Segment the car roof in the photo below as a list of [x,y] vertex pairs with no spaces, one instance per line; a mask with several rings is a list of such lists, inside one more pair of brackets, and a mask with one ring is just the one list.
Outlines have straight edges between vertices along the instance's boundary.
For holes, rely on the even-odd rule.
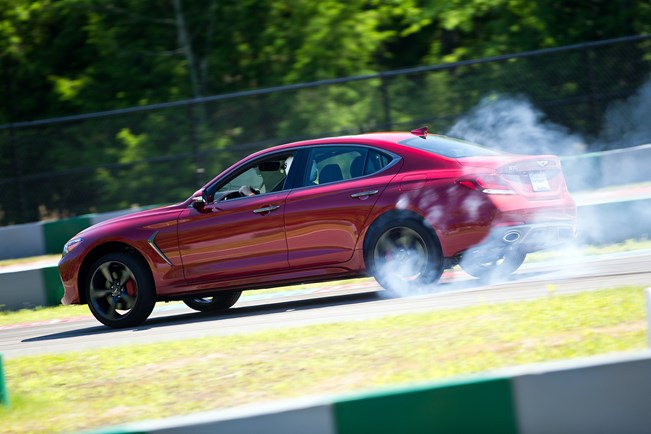
[[382,145],[385,149],[399,152],[399,149],[408,149],[412,152],[420,152],[424,155],[430,155],[425,151],[398,143],[401,141],[416,137],[417,135],[407,132],[375,132],[355,135],[347,135],[310,139],[279,145],[263,149],[251,154],[227,168],[209,182],[213,181],[240,164],[271,153],[281,152],[285,150],[289,151],[308,146],[324,144],[351,144]]
[[318,144],[339,143],[353,142],[357,144],[361,143],[372,144],[383,143],[397,145],[400,141],[415,137],[413,134],[402,132],[377,132],[375,133],[369,133],[354,135],[345,135],[320,138],[304,140],[276,146],[259,151],[255,154],[272,152],[280,150]]

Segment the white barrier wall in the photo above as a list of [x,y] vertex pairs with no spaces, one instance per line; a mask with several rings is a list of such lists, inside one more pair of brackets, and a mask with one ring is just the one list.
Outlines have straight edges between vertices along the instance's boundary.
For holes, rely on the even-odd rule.
[[4,259],[28,257],[43,255],[45,251],[45,243],[42,226],[42,223],[38,222],[4,227],[0,227],[0,259]]
[[66,241],[85,228],[105,220],[139,211],[146,208],[133,208],[129,209],[97,214],[92,214],[65,219],[16,225],[4,227],[0,227],[0,260],[18,258],[38,256],[48,254],[60,253]]

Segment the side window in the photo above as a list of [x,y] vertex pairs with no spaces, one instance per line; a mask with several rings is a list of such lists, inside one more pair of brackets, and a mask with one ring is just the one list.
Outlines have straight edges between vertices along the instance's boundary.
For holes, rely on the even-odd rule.
[[365,175],[373,174],[379,171],[388,165],[391,161],[391,157],[385,154],[375,150],[371,150],[369,153],[364,172]]
[[312,185],[321,185],[354,178],[364,175],[364,167],[368,151],[366,148],[358,147],[336,146],[330,147],[317,147],[311,150],[308,159],[308,164],[303,185],[307,186]]
[[293,154],[283,154],[264,158],[246,166],[216,184],[212,190],[212,196],[213,200],[226,200],[256,194],[262,194],[279,191],[283,190],[294,158]]

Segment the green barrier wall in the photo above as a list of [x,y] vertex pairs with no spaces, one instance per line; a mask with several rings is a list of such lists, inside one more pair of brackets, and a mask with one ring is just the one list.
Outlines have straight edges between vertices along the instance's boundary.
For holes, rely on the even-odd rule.
[[55,306],[60,304],[64,292],[63,287],[57,267],[46,267],[41,270],[44,286],[46,305],[49,306]]
[[3,366],[2,355],[0,355],[0,405],[3,405],[8,406],[9,404],[9,399],[4,376],[4,370]]
[[451,433],[466,434],[489,433],[514,434],[518,432],[510,378],[492,378],[491,379],[453,382],[446,384],[372,394],[334,403],[334,410],[338,434],[382,434]]
[[78,217],[43,223],[43,230],[46,253],[50,254],[61,253],[64,245],[68,240],[78,233],[92,224],[91,217],[89,216]]

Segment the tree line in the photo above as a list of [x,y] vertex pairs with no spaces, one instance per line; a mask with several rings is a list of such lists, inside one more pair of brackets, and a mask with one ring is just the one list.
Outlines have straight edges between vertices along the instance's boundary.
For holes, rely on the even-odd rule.
[[[651,32],[651,2],[638,0],[532,1],[524,0],[101,0],[0,0],[0,125],[153,104],[268,87],[367,74],[422,65],[433,65]],[[526,95],[543,107],[550,118],[582,133],[592,133],[611,98],[625,98],[649,76],[648,40],[621,54],[608,49],[483,65],[461,67],[439,73],[377,79],[256,96],[62,124],[0,129],[0,224],[180,200],[243,154],[279,142],[316,135],[414,127],[416,122],[427,121],[436,131],[444,131],[455,116],[465,112],[489,91]]]
[[236,91],[422,65],[454,61],[651,32],[651,3],[645,0],[536,0],[318,0],[0,0],[0,57],[2,84],[0,88],[0,124],[104,110]]

